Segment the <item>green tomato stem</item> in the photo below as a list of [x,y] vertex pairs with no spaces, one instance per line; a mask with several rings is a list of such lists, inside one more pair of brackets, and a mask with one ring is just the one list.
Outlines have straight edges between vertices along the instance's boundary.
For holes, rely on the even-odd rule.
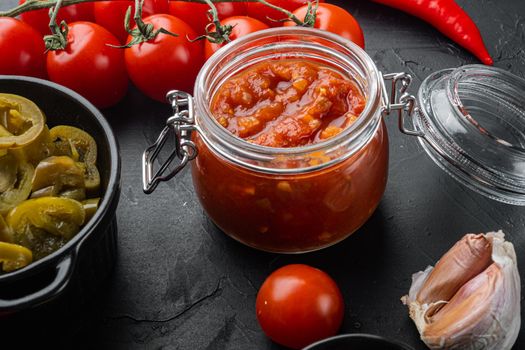
[[[258,2],[266,6],[283,13],[284,14],[288,17],[288,19],[293,21],[296,25],[300,26],[304,26],[304,23],[291,12],[285,9],[270,3],[265,0],[256,0],[256,2]],[[268,19],[272,20],[271,18]]]
[[134,20],[137,26],[135,29],[131,29],[130,23],[132,7],[128,7],[125,17],[124,24],[126,31],[131,35],[131,40],[124,45],[120,46],[107,45],[114,47],[119,48],[126,48],[155,39],[161,33],[174,36],[178,36],[177,34],[169,32],[169,31],[163,28],[155,29],[152,23],[145,23],[142,18],[142,9],[144,0],[135,0],[135,7]]
[[66,48],[67,42],[68,28],[66,23],[63,21],[58,25],[56,20],[58,13],[62,5],[63,0],[57,0],[54,8],[50,9],[50,18],[49,27],[52,34],[44,36],[45,47],[47,51],[52,50],[57,50]]
[[303,21],[303,26],[308,27],[314,27],[316,22],[317,12],[319,5],[319,0],[315,0],[313,5],[309,0],[308,4],[308,8],[305,17]]
[[146,37],[148,36],[146,25],[143,21],[142,16],[142,9],[144,1],[145,0],[135,0],[135,7],[134,20],[137,26],[137,27],[143,36]]
[[62,5],[63,0],[57,0],[56,4],[52,10],[50,10],[50,14],[51,14],[50,18],[49,27],[51,31],[53,34],[57,34],[59,31],[59,27],[56,22],[57,15],[59,10]]
[[231,41],[230,37],[233,27],[230,25],[222,25],[218,16],[218,11],[212,0],[205,0],[207,5],[211,8],[209,11],[211,23],[208,24],[205,29],[206,34],[198,37],[194,39],[190,39],[191,42],[196,41],[202,39],[206,39],[213,43],[221,44],[222,43]]

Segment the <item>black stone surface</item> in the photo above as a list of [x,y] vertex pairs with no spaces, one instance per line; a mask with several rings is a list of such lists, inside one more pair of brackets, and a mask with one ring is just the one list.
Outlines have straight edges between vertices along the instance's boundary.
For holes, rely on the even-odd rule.
[[[421,350],[425,347],[399,298],[407,292],[411,282],[411,274],[435,263],[442,254],[465,233],[503,229],[516,248],[522,275],[525,270],[525,209],[495,202],[462,187],[436,166],[426,155],[415,139],[399,134],[395,117],[387,117],[391,153],[388,186],[380,205],[371,219],[354,235],[334,247],[315,253],[288,256],[264,253],[245,247],[222,234],[206,217],[197,200],[187,171],[169,183],[160,185],[153,195],[147,196],[141,192],[141,152],[155,139],[170,112],[169,106],[151,101],[132,87],[125,99],[116,107],[103,111],[114,128],[120,143],[123,162],[121,202],[118,211],[119,239],[119,260],[112,279],[89,313],[75,316],[84,324],[70,342],[71,347],[122,349],[282,349],[263,335],[256,320],[254,307],[257,291],[267,275],[280,266],[291,263],[306,263],[320,268],[330,274],[341,288],[346,304],[342,333],[363,332],[376,334],[403,341]],[[425,23],[413,17],[368,1],[340,1],[332,1],[346,7],[358,20],[364,30],[368,51],[382,72],[408,71],[415,78],[411,91],[416,92],[421,81],[433,71],[478,62],[475,58]],[[525,2],[510,0],[459,0],[460,4],[477,23],[496,65],[523,77],[525,73]],[[525,331],[522,330],[514,349],[525,349]],[[0,1],[0,10],[15,5],[16,0]]]

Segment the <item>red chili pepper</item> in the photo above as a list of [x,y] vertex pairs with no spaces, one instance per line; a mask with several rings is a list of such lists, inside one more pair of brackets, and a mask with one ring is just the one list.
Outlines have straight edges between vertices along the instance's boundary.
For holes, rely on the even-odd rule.
[[372,0],[378,3],[398,9],[420,18],[432,25],[445,35],[472,53],[477,57],[485,64],[492,65],[493,61],[488,52],[484,44],[479,30],[476,25],[466,12],[453,0]]

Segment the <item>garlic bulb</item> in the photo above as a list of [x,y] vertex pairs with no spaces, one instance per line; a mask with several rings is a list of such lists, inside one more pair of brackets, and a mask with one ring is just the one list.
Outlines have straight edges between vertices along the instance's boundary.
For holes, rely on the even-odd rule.
[[402,298],[403,303],[409,307],[410,315],[418,328],[421,338],[430,349],[479,350],[510,350],[518,335],[520,327],[520,280],[513,244],[505,241],[503,231],[484,234],[467,234],[448,251],[433,268],[429,266],[425,271],[420,271],[412,276],[413,281],[408,295]]

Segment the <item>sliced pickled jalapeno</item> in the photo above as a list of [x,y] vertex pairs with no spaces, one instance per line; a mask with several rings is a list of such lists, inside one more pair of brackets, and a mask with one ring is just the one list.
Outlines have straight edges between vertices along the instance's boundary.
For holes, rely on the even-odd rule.
[[54,155],[66,155],[71,157],[76,161],[88,164],[95,165],[97,158],[97,145],[94,139],[89,134],[82,130],[71,126],[60,125],[52,128],[50,131],[51,141],[54,146]]
[[30,250],[23,246],[15,244],[3,242],[0,242],[0,262],[2,265],[2,270],[5,272],[9,272],[26,266],[32,262],[33,256],[31,250]]
[[31,199],[25,201],[10,211],[6,218],[7,225],[11,228],[12,234],[12,242],[19,245],[23,246],[32,251],[34,261],[38,260],[54,252],[63,246],[75,235],[79,232],[81,226],[85,220],[85,212],[81,203],[73,199],[54,197],[47,197],[43,198]]
[[2,215],[0,215],[0,241],[7,242],[12,242],[13,238],[12,230],[11,229],[7,224],[4,219]]
[[86,192],[85,188],[76,188],[74,189],[66,190],[59,193],[59,197],[67,198],[72,199],[79,201],[83,201],[86,197]]
[[15,186],[16,180],[17,182],[18,163],[15,157],[7,154],[0,158],[0,193],[6,192],[6,191]]
[[31,192],[30,198],[53,197],[52,196],[57,196],[55,186],[50,186]]
[[35,167],[41,160],[46,158],[52,155],[52,146],[49,128],[46,125],[43,130],[38,137],[31,142],[25,146],[16,149],[12,149],[12,153],[22,160],[32,164]]
[[45,126],[45,116],[35,103],[25,98],[20,96],[10,94],[0,93],[0,149],[17,148],[26,146],[38,138],[43,131]]
[[53,145],[53,149],[54,155],[65,155],[70,157],[79,163],[79,166],[83,167],[84,171],[85,188],[88,193],[97,193],[100,187],[100,175],[96,166],[97,156],[97,145],[94,139],[89,134],[82,130],[71,126],[60,125],[55,127],[50,130],[51,141]]
[[100,175],[97,167],[93,164],[86,163],[82,163],[78,162],[77,165],[83,169],[84,177],[85,188],[87,192],[93,194],[97,193],[100,187]]
[[0,215],[5,214],[11,209],[28,198],[31,192],[31,180],[33,176],[34,170],[33,166],[31,164],[18,160],[13,154],[10,153],[0,158]]
[[82,201],[82,204],[84,208],[86,217],[85,220],[87,221],[91,219],[93,217],[97,210],[99,205],[100,199],[101,198],[91,198],[93,199],[89,199]]
[[85,219],[85,210],[80,202],[68,198],[52,197],[42,197],[44,198],[30,199],[25,201],[10,211],[6,218],[7,224],[12,228],[15,242],[20,241],[20,236],[32,236],[35,230],[42,230],[52,235],[63,237],[67,240],[71,239],[79,230]]
[[[8,131],[1,125],[0,126],[0,138],[8,136],[12,136],[12,134]],[[0,148],[0,157],[2,157],[6,155],[8,151],[8,148]]]
[[84,169],[76,162],[71,158],[67,156],[53,156],[42,160],[35,169],[32,181],[32,198],[47,196],[62,196],[78,200],[85,200],[85,192]]

